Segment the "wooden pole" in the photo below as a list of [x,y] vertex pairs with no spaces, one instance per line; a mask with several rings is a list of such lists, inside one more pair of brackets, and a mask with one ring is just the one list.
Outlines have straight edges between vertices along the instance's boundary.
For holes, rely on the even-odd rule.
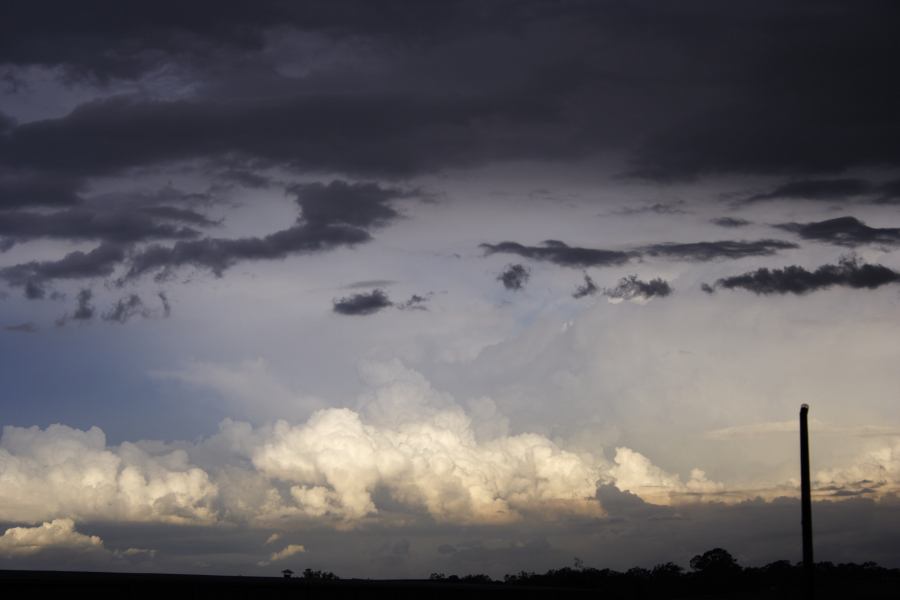
[[809,442],[807,416],[809,408],[808,404],[802,404],[800,411],[800,444],[801,466],[801,493],[803,566],[804,570],[806,589],[805,597],[810,600],[814,599],[814,567],[812,533],[811,504],[810,464],[809,453]]

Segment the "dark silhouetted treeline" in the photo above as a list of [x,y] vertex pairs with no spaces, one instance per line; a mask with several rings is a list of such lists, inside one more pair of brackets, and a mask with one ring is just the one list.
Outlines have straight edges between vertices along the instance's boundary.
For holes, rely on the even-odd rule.
[[[803,599],[804,572],[801,566],[785,560],[774,562],[762,567],[743,567],[725,550],[716,548],[692,558],[688,570],[674,563],[664,563],[648,569],[636,567],[623,572],[585,567],[577,558],[574,566],[550,570],[545,573],[521,572],[496,581],[484,574],[454,575],[434,574],[427,580],[376,580],[342,579],[330,572],[306,569],[298,577],[286,569],[281,577],[240,577],[184,575],[35,571],[0,571],[0,587],[4,598],[87,596],[94,600],[201,598],[231,599],[298,598],[338,598],[369,599],[376,598],[440,600],[444,598],[476,597],[507,598],[600,598],[604,600],[705,599]],[[820,562],[815,566],[816,600],[868,600],[900,598],[900,569],[887,569],[870,562],[861,564]]]
[[[506,575],[502,582],[494,581],[495,585],[540,588],[598,590],[607,598],[683,598],[732,596],[745,598],[802,598],[805,579],[801,563],[779,560],[760,567],[742,567],[728,551],[716,548],[691,558],[689,571],[672,562],[657,565],[651,569],[635,567],[623,572],[607,569],[585,568],[577,558],[575,566],[549,570],[545,573],[524,572]],[[870,561],[862,564],[821,562],[815,565],[816,598],[900,598],[900,569],[886,569]],[[430,581],[489,584],[492,578],[482,574],[459,576],[432,573]]]

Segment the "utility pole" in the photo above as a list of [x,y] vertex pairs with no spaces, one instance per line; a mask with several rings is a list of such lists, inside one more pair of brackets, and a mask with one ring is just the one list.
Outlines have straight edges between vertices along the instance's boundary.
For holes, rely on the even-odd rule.
[[801,468],[801,500],[802,522],[802,552],[805,583],[805,597],[809,600],[814,600],[814,567],[812,533],[811,504],[810,464],[809,453],[809,442],[807,418],[809,406],[803,403],[800,410],[800,446]]

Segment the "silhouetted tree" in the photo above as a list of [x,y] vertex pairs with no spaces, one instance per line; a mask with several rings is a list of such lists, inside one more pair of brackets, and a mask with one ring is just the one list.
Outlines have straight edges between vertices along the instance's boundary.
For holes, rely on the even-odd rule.
[[340,578],[332,572],[317,570],[306,568],[303,572],[302,576],[304,580],[327,581],[332,581],[337,580]]
[[652,568],[651,574],[655,578],[672,578],[680,576],[684,569],[678,564],[671,562],[658,564]]
[[690,565],[693,570],[697,571],[703,575],[724,575],[733,574],[740,571],[741,569],[737,562],[731,554],[722,548],[715,548],[700,555],[695,556],[690,560]]

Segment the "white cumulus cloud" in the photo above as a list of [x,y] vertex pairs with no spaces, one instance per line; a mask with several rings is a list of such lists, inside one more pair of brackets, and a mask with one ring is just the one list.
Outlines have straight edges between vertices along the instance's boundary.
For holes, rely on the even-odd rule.
[[66,518],[61,518],[33,527],[16,527],[7,529],[0,539],[0,555],[9,558],[34,555],[50,549],[61,549],[79,552],[89,552],[104,551],[102,539],[97,536],[90,536],[82,534],[75,530],[74,520]]
[[104,433],[97,426],[84,431],[61,425],[52,425],[45,429],[4,426],[0,446],[0,519],[35,522],[58,517],[109,520],[184,522],[203,522],[215,517],[211,504],[217,490],[206,472],[188,462],[187,453],[182,450],[151,453],[134,444],[126,442],[117,447],[107,447]]
[[305,546],[298,544],[290,544],[280,551],[273,553],[270,558],[272,562],[282,560],[300,553],[305,553],[306,551]]

